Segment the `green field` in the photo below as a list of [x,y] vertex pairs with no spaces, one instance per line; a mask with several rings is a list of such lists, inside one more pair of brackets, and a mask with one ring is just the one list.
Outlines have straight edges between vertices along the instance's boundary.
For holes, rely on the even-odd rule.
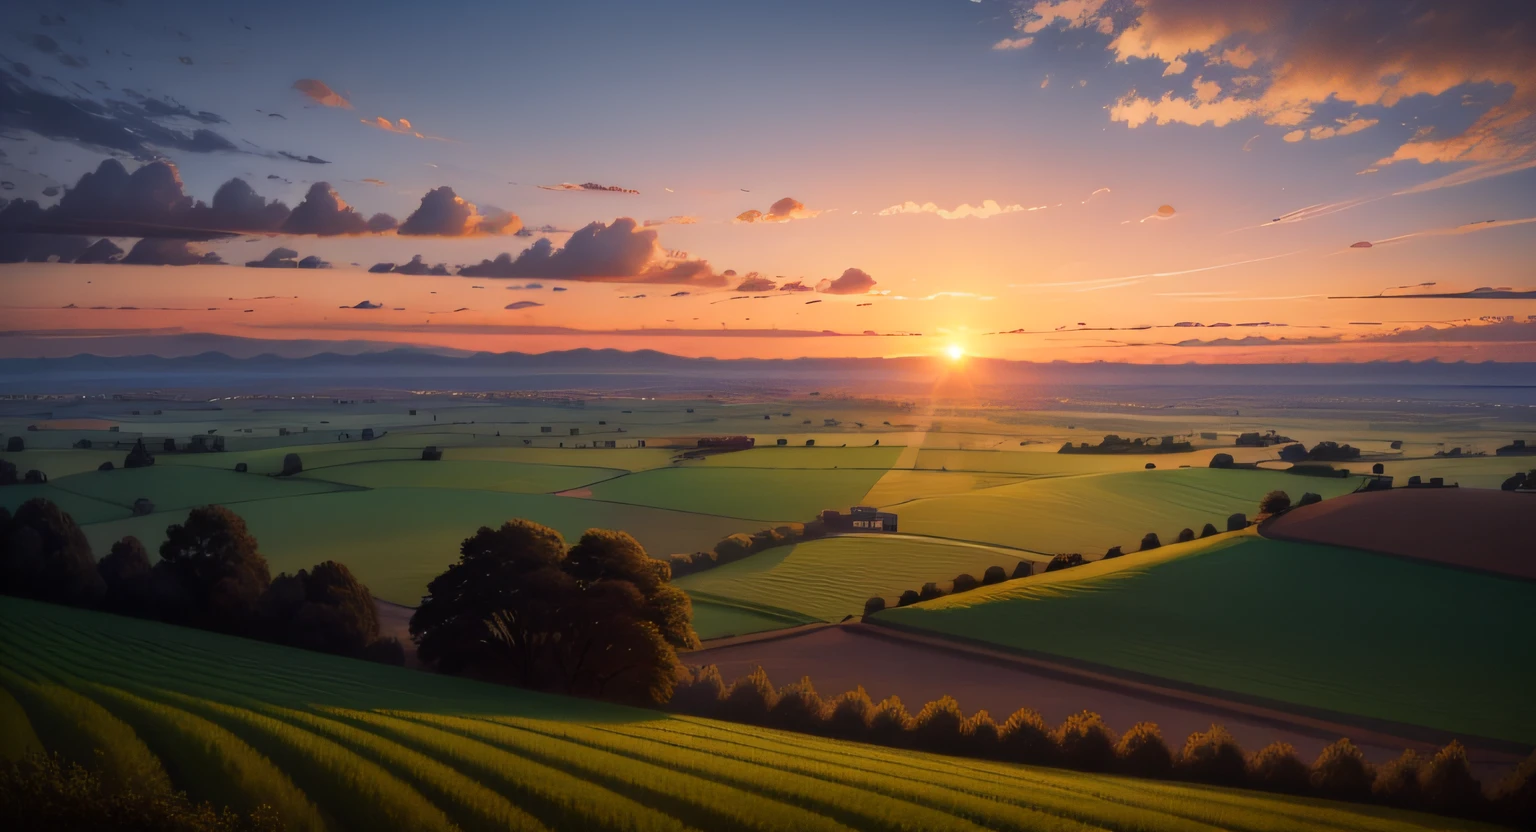
[[131,509],[136,498],[148,498],[155,504],[156,511],[168,511],[210,504],[232,505],[255,500],[298,497],[347,489],[347,486],[294,478],[278,478],[228,470],[206,469],[184,466],[163,466],[157,465],[145,468],[92,471],[50,481],[52,487]]
[[690,467],[648,471],[598,484],[591,489],[593,499],[714,515],[765,521],[805,521],[813,518],[825,509],[845,510],[858,503],[883,474],[885,469],[824,469],[820,470],[752,468]]
[[879,614],[875,620],[1037,653],[1043,653],[1254,697],[1494,739],[1536,744],[1536,714],[1528,702],[1536,683],[1536,642],[1514,634],[1536,632],[1536,584],[1335,547],[1267,540],[1248,530],[993,586]]
[[893,469],[886,472],[864,497],[862,503],[884,507],[890,507],[921,498],[957,494],[1021,482],[1025,477],[1015,474],[955,472],[946,472],[926,470]]
[[1084,774],[899,751],[526,692],[146,622],[0,598],[0,715],[6,719],[8,754],[39,744],[106,769],[109,781],[169,782],[192,796],[245,810],[262,803],[273,806],[292,829],[743,830],[939,829],[1336,830],[1470,829],[1472,824],[1387,810],[1258,793]]
[[481,460],[444,460],[426,463],[422,460],[365,462],[307,470],[300,478],[371,488],[434,487],[522,493],[550,493],[565,490],[625,474],[621,470]]
[[748,604],[735,599],[712,597],[690,592],[693,614],[693,623],[695,631],[701,640],[738,636],[783,629],[806,624],[817,623],[817,619],[790,611]]
[[87,471],[94,471],[104,462],[110,461],[116,466],[121,466],[127,452],[114,450],[76,450],[30,449],[22,452],[12,453],[0,453],[0,460],[9,461],[17,467],[19,476],[30,470],[40,470],[49,476],[50,480]]
[[707,456],[698,464],[707,467],[784,468],[827,469],[836,468],[871,468],[883,470],[890,468],[904,448],[897,446],[835,447],[806,446],[802,444],[796,446],[772,447],[757,447],[750,450]]
[[882,596],[894,601],[904,590],[915,590],[931,580],[942,584],[965,572],[979,580],[988,566],[999,565],[1010,574],[1021,559],[1043,562],[1049,558],[999,547],[901,535],[867,534],[831,537],[774,548],[741,560],[680,578],[675,583],[687,591],[787,609],[820,620],[834,622],[862,613],[867,598]]
[[[1153,463],[1160,469],[1176,469],[1182,466],[1206,469],[1215,453],[1222,452],[1232,454],[1237,460],[1278,458],[1276,452],[1258,449],[1214,448],[1174,454],[1059,454],[1058,444],[1033,446],[1028,450],[960,450],[924,449],[919,454],[916,469],[1016,474],[1036,477],[1063,476],[1143,470],[1147,463]],[[1097,442],[1100,437],[1094,437],[1089,441]]]
[[[527,518],[556,528],[572,542],[588,528],[622,529],[632,534],[655,556],[706,549],[730,533],[754,531],[761,526],[739,520],[688,515],[657,509],[554,496],[440,488],[388,488],[249,502],[235,507],[256,537],[273,573],[307,568],[327,559],[345,562],[378,598],[410,606],[418,604],[428,582],[458,557],[459,544],[483,525],[497,526],[511,518]],[[151,515],[86,526],[85,531],[97,555],[107,552],[112,542],[129,533],[138,536],[153,552],[163,539],[166,526],[183,521],[186,512],[159,512]]]
[[1164,543],[1174,540],[1181,529],[1188,527],[1198,533],[1207,521],[1224,531],[1227,516],[1238,511],[1254,517],[1260,498],[1271,489],[1286,490],[1294,500],[1309,490],[1327,498],[1354,491],[1360,480],[1307,477],[1272,471],[1195,469],[1137,471],[1076,477],[1046,477],[979,491],[914,500],[898,506],[900,528],[907,533],[992,543],[1047,553],[1066,552],[1099,553],[1116,544],[1131,552],[1147,532],[1156,532]]
[[69,492],[49,484],[45,485],[13,485],[0,488],[0,506],[12,512],[24,502],[35,497],[46,498],[71,515],[79,524],[107,522],[129,517],[132,511],[125,507]]

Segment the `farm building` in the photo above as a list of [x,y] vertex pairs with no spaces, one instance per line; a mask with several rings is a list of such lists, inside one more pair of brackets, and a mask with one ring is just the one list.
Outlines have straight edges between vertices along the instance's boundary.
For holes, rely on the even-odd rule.
[[844,531],[859,532],[886,532],[893,533],[898,530],[898,522],[896,513],[878,511],[876,508],[868,506],[853,506],[846,515],[831,509],[822,512],[820,518],[828,532]]

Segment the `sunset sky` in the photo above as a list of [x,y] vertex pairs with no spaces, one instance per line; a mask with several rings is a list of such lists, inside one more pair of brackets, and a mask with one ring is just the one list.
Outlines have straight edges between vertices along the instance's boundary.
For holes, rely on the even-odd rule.
[[[0,200],[1,356],[152,353],[173,333],[417,344],[492,351],[612,347],[723,357],[938,355],[955,346],[970,354],[1043,361],[1252,362],[1414,359],[1536,361],[1536,5],[1526,1],[939,0],[482,4],[292,3],[249,4],[17,0],[0,11]],[[329,269],[248,268],[315,256]]]

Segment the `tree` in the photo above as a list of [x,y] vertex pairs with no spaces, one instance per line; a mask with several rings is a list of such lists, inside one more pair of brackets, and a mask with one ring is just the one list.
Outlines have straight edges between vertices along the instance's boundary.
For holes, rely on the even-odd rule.
[[14,464],[7,460],[0,459],[0,486],[17,484],[19,482],[18,469]]
[[1318,794],[1336,799],[1361,800],[1368,796],[1374,781],[1375,773],[1361,751],[1347,739],[1342,739],[1324,748],[1311,768],[1311,784]]
[[697,646],[688,597],[670,584],[670,567],[653,558],[627,533],[591,529],[568,552],[560,533],[530,521],[513,520],[494,530],[484,527],[462,544],[460,559],[431,582],[410,626],[421,660],[449,673],[465,673],[526,687],[647,704],[664,703],[671,696],[677,673],[676,649]]
[[19,436],[12,436],[7,439],[6,448],[6,452],[17,453],[25,451],[25,444],[23,438]]
[[972,591],[981,584],[973,576],[967,573],[963,573],[956,576],[952,582],[952,592],[956,593]]
[[1071,768],[1094,772],[1106,771],[1114,764],[1117,739],[1112,730],[1105,725],[1099,714],[1086,710],[1070,716],[1052,734],[1063,764]]
[[1306,764],[1300,760],[1291,744],[1282,742],[1275,742],[1256,752],[1249,758],[1247,766],[1249,785],[1256,788],[1292,794],[1304,794],[1310,789],[1310,772]]
[[296,475],[302,472],[303,468],[300,456],[296,453],[289,453],[284,456],[279,476],[291,476]]
[[152,570],[152,583],[158,612],[172,622],[225,632],[246,634],[254,627],[259,601],[271,582],[269,567],[241,516],[222,506],[210,505],[191,509],[185,522],[167,527],[167,539],[160,547],[160,560]]
[[29,499],[18,507],[14,515],[6,517],[0,531],[0,593],[58,603],[85,606],[94,605],[102,596],[104,589],[88,540],[70,515],[48,500],[40,497]]
[[1203,527],[1200,534],[1201,539],[1219,534],[1218,531],[1214,525],[1208,522]]
[[875,614],[886,609],[886,600],[882,597],[877,596],[867,599],[865,604],[863,615],[868,616]]
[[1174,766],[1172,756],[1156,723],[1140,722],[1124,733],[1116,747],[1117,768],[1126,773],[1140,777],[1161,778],[1168,776]]
[[1185,745],[1176,762],[1177,767],[1182,775],[1199,782],[1229,786],[1241,786],[1247,775],[1247,762],[1244,753],[1231,734],[1223,726],[1213,725],[1207,732],[1195,732],[1188,737]]
[[1209,468],[1224,469],[1231,468],[1234,464],[1234,459],[1232,455],[1227,453],[1217,453],[1210,459]]
[[982,580],[982,585],[991,585],[1003,582],[1007,579],[1007,574],[1003,567],[998,565],[994,565],[987,568],[984,572]]
[[30,485],[41,485],[47,483],[47,475],[38,469],[31,469],[26,472],[23,479],[24,483]]
[[1259,514],[1273,515],[1281,513],[1291,508],[1291,499],[1285,491],[1279,490],[1273,490],[1265,495],[1261,500],[1259,506]]
[[153,466],[155,460],[140,438],[125,458],[123,467],[129,469]]
[[260,610],[264,634],[275,641],[306,649],[361,658],[368,646],[378,639],[379,629],[376,606],[368,588],[359,581],[344,564],[327,560],[308,571],[301,570],[295,575],[282,574],[272,581],[261,597]]
[[131,615],[148,615],[151,566],[146,548],[137,537],[129,535],[113,544],[108,554],[98,562],[97,568],[106,588],[102,606],[110,612]]
[[1160,548],[1161,544],[1158,535],[1154,532],[1149,532],[1144,537],[1141,542],[1139,551],[1146,551]]
[[1279,452],[1279,457],[1281,461],[1295,463],[1304,461],[1309,457],[1305,446],[1298,443],[1285,446]]

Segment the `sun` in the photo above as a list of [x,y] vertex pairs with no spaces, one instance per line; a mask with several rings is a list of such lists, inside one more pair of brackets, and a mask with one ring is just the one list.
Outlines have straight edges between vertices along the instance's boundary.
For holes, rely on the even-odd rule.
[[951,361],[959,361],[965,356],[965,352],[962,346],[956,344],[952,344],[945,348],[945,352]]

